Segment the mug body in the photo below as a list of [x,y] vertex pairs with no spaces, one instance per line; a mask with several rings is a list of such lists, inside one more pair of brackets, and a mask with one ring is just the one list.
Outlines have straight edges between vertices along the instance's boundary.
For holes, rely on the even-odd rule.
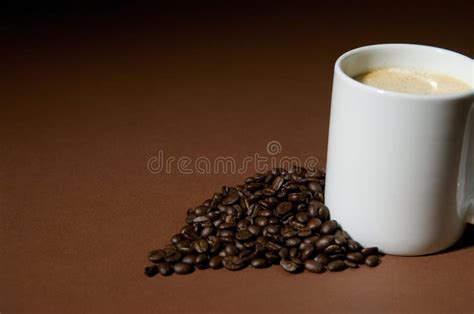
[[356,81],[352,77],[377,68],[390,67],[427,70],[446,74],[460,79],[472,85],[472,60],[457,53],[433,47],[403,44],[388,44],[364,47],[347,52],[338,59],[335,66],[331,106],[325,199],[333,218],[340,222],[353,238],[357,239],[363,246],[377,246],[386,254],[407,255],[417,255],[433,253],[447,248],[459,239],[464,229],[464,213],[457,203],[458,176],[467,118],[473,99],[473,92],[438,95],[417,95],[379,90]]

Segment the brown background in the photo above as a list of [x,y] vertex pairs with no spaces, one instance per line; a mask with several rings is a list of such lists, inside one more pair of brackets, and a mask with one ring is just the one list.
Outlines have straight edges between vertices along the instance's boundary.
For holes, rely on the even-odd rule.
[[432,3],[397,2],[392,5],[335,1],[332,5],[276,5],[243,3],[199,6],[183,3],[171,6],[111,4],[30,8],[12,7],[2,11],[2,59],[0,135],[0,313],[186,313],[349,312],[474,313],[474,232],[470,227],[456,248],[436,255],[409,258],[386,256],[379,268],[352,270],[339,273],[289,275],[277,267],[265,270],[248,269],[235,273],[224,270],[197,271],[189,276],[145,278],[146,252],[164,245],[182,224],[186,209],[201,202],[222,186],[238,184],[247,174],[183,175],[174,170],[172,174],[153,174],[147,171],[147,161],[163,148],[166,156],[208,157],[231,156],[238,160],[257,152],[264,154],[267,141],[278,140],[283,146],[282,155],[319,158],[325,164],[332,70],[336,56],[352,48],[373,43],[404,42],[441,46],[474,57],[474,8],[471,2],[450,2],[449,8]]

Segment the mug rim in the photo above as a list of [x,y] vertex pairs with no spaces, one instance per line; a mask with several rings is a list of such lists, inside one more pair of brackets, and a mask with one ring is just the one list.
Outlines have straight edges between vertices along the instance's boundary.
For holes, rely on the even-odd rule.
[[467,91],[443,94],[416,94],[393,91],[386,90],[364,84],[356,80],[347,74],[342,70],[341,63],[346,59],[357,53],[389,48],[410,48],[435,50],[443,54],[449,54],[461,57],[472,64],[474,74],[474,60],[460,53],[446,49],[432,46],[415,44],[393,43],[388,43],[386,44],[378,44],[359,47],[345,52],[336,60],[335,67],[335,75],[337,75],[348,84],[352,85],[354,87],[363,89],[369,92],[381,95],[400,97],[419,100],[434,100],[457,99],[474,96],[474,87],[471,82],[471,88]]

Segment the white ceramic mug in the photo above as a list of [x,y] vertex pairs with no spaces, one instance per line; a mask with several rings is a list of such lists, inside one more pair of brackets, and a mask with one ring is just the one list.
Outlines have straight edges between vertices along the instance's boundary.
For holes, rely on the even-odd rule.
[[333,219],[337,220],[351,236],[365,246],[377,246],[386,254],[407,255],[419,255],[437,252],[454,244],[461,236],[467,221],[472,222],[474,202],[474,134],[474,114],[472,109],[474,90],[460,93],[439,95],[415,95],[381,90],[361,83],[351,77],[377,68],[392,67],[427,70],[447,74],[474,86],[474,65],[472,59],[454,52],[434,47],[406,44],[384,44],[364,47],[347,52],[336,61],[332,94],[325,198]]

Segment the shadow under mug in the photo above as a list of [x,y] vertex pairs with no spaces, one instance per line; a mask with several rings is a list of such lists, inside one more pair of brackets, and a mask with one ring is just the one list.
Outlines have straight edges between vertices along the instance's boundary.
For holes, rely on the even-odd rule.
[[357,82],[353,77],[377,68],[394,67],[409,69],[418,69],[447,74],[474,86],[474,60],[458,53],[434,47],[406,44],[383,44],[358,48],[345,53],[336,61],[334,76],[331,106],[325,198],[333,219],[341,223],[349,234],[364,246],[378,246],[380,250],[388,254],[405,255],[422,255],[440,251],[452,245],[461,237],[467,222],[473,223],[474,189],[474,116],[473,110],[474,90],[459,93],[436,95],[416,95],[382,90]]

